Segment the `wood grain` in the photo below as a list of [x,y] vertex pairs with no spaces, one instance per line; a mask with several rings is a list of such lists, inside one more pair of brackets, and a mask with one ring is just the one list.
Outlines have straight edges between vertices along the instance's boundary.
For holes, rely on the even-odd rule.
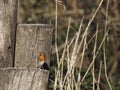
[[34,69],[21,69],[7,68],[3,68],[5,69],[0,69],[0,90],[47,90],[47,86],[46,88],[47,85],[49,73],[50,72],[46,70]]
[[16,15],[17,11],[17,0],[0,0],[0,67],[9,67],[13,66],[14,54],[15,34],[16,25],[17,19],[16,21],[17,13]]
[[39,64],[38,58],[40,53],[40,52],[44,52],[46,55],[46,61],[48,64],[48,66],[50,62],[51,46],[53,31],[53,27],[51,25],[43,24],[19,24],[17,28],[16,37],[16,42],[15,59],[15,67],[20,68],[36,68]]

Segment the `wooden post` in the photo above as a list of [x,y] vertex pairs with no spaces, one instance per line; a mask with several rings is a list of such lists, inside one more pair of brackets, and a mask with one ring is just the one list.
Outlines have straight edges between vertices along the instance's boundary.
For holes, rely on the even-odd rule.
[[16,69],[10,68],[12,69],[3,68],[5,69],[0,69],[0,90],[47,90],[47,86],[46,88],[48,81],[48,79],[49,71],[45,70],[35,69]]
[[40,52],[44,52],[46,55],[48,65],[50,62],[51,45],[52,39],[53,28],[51,25],[41,24],[19,24],[17,28],[16,35],[16,43],[15,60],[15,67],[18,67],[16,68],[0,68],[0,90],[47,90],[47,86],[49,74],[49,71],[47,70],[36,68],[38,64],[38,59]]
[[15,59],[15,67],[20,68],[35,68],[37,67],[39,63],[38,59],[40,52],[44,52],[46,56],[46,61],[48,64],[48,65],[50,64],[50,60],[51,46],[53,31],[53,27],[51,25],[43,24],[19,24],[17,28],[16,35],[16,42]]
[[16,21],[17,15],[17,11],[16,13],[17,9],[17,0],[0,0],[0,67],[11,67],[13,66],[14,54],[14,49],[15,35]]

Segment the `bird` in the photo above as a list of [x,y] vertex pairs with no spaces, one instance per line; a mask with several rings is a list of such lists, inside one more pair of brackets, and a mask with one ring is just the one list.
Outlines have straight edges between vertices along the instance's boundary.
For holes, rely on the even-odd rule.
[[40,52],[39,57],[39,63],[40,63],[38,67],[36,68],[44,69],[45,70],[49,70],[49,66],[48,65],[45,61],[46,61],[46,56],[44,52]]

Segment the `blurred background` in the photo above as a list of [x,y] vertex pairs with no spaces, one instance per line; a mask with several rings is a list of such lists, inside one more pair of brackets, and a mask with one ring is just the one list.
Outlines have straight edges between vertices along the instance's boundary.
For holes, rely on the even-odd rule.
[[[106,50],[107,68],[108,75],[110,79],[110,80],[112,83],[113,90],[120,90],[120,0],[110,0],[110,4],[109,5],[107,22],[105,22],[106,14],[106,12],[107,0],[104,0],[104,1],[97,15],[90,26],[88,34],[88,38],[91,38],[92,36],[96,31],[97,24],[99,24],[99,31],[100,35],[99,36],[98,43],[102,40],[103,34],[104,36],[105,23],[107,23],[108,35],[106,42],[107,42],[106,46]],[[57,10],[58,16],[57,14],[58,20],[58,34],[57,41],[59,53],[63,50],[68,24],[68,18],[71,17],[71,26],[70,31],[69,38],[72,38],[74,34],[78,31],[79,25],[82,18],[84,16],[83,28],[85,28],[87,25],[89,21],[99,4],[101,0],[60,0],[60,3],[58,3],[58,12]],[[19,0],[18,20],[18,23],[34,23],[32,24],[39,23],[50,24],[55,25],[55,12],[56,14],[55,7],[55,0]],[[50,83],[52,79],[54,82],[54,70],[57,64],[56,63],[56,58],[54,46],[54,36],[53,38],[53,48],[51,58],[51,66],[50,79],[51,79],[49,82]],[[91,59],[91,53],[88,53],[93,49],[92,46],[94,43],[94,41],[87,47],[90,48],[88,52],[87,50],[87,58]],[[99,59],[104,56],[100,55],[99,54],[98,59]],[[50,84],[49,87],[51,90],[52,90],[52,84]],[[99,65],[99,62],[100,61],[96,62],[96,68],[98,63]],[[89,89],[83,89],[86,90],[91,90]],[[102,89],[105,90],[109,90],[107,89]],[[105,87],[105,83],[103,86]],[[90,80],[86,81],[89,82],[89,81]],[[104,79],[103,82],[104,84]]]

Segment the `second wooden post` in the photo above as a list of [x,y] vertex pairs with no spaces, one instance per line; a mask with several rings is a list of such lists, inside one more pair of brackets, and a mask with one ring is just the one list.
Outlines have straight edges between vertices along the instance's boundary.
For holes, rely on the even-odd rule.
[[19,24],[17,29],[16,36],[16,42],[15,59],[15,67],[20,68],[35,68],[37,67],[39,63],[38,64],[39,60],[38,62],[40,52],[44,52],[46,56],[46,61],[48,65],[50,64],[50,60],[51,46],[52,39],[53,27],[51,25],[39,24]]

